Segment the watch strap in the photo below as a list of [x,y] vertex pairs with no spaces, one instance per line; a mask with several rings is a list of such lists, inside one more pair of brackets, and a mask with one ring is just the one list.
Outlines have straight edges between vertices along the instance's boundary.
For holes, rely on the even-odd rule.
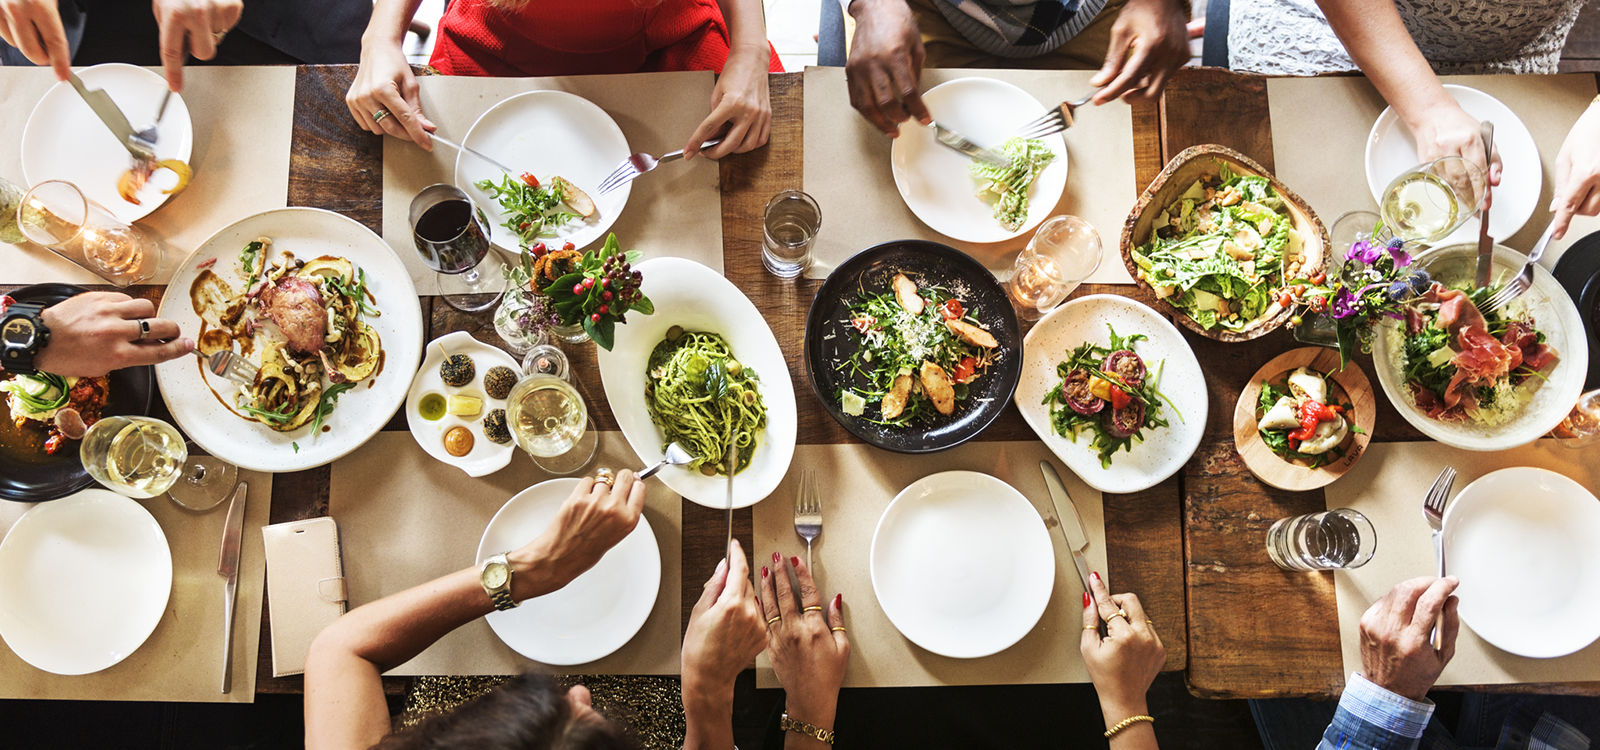
[[[507,553],[500,553],[486,559],[480,572],[480,583],[497,611],[504,611],[517,607],[519,603],[512,597],[511,586],[513,571],[509,563]],[[498,587],[491,587],[483,581],[482,571],[486,570],[491,565],[499,565],[504,567],[506,575],[504,583]]]
[[504,611],[517,607],[518,603],[512,597],[508,589],[490,592],[490,597],[497,611]]
[[37,371],[33,365],[35,356],[48,344],[50,337],[49,328],[42,322],[42,313],[45,308],[43,304],[14,302],[5,308],[0,318],[0,332],[9,321],[16,318],[28,318],[34,329],[34,338],[32,344],[27,347],[13,345],[0,338],[0,368],[12,373],[31,374]]

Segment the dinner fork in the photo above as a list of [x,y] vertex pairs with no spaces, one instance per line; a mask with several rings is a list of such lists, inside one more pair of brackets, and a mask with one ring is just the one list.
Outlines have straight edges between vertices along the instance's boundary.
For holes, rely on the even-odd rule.
[[153,152],[155,147],[159,140],[159,133],[158,128],[173,92],[169,88],[165,92],[160,103],[156,117],[153,123],[147,127],[134,133],[132,137],[136,138]]
[[1074,124],[1076,109],[1088,103],[1099,90],[1097,89],[1075,101],[1064,102],[1044,115],[1019,129],[1017,136],[1026,139],[1036,139],[1062,132]]
[[205,369],[213,374],[246,386],[253,385],[259,371],[257,367],[246,359],[229,350],[216,351],[208,356],[197,349],[192,353],[205,363]]
[[[658,158],[643,152],[633,154],[626,158],[599,186],[598,194],[605,195],[617,189],[643,174],[652,170],[660,164],[683,158],[684,151],[680,149]],[[715,138],[701,143],[702,150],[721,144],[722,138]]]
[[1529,253],[1527,261],[1519,273],[1505,284],[1485,302],[1481,309],[1486,313],[1498,310],[1525,292],[1532,286],[1533,268],[1540,260],[1552,237],[1554,226],[1553,221]]
[[809,569],[812,564],[812,543],[821,533],[823,520],[821,500],[813,470],[803,469],[794,506],[794,526],[797,534],[806,540],[807,548],[807,563]]
[[[1442,533],[1444,509],[1449,497],[1457,471],[1452,467],[1446,466],[1438,476],[1426,495],[1423,504],[1423,513],[1432,530],[1432,539],[1437,561],[1438,577],[1443,578],[1446,573],[1444,550]],[[1430,642],[1436,649],[1441,648],[1442,610],[1434,624]]]

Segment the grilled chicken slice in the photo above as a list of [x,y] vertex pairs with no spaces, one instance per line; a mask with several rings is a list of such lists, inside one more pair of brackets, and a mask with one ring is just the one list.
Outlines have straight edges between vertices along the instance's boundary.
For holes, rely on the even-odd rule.
[[886,420],[892,420],[897,418],[902,414],[907,403],[912,383],[912,377],[908,374],[904,374],[897,377],[891,389],[884,397],[881,404],[882,417]]
[[997,347],[998,343],[994,336],[989,332],[977,326],[958,319],[946,320],[946,325],[953,334],[968,344],[991,349]]
[[926,361],[921,366],[920,379],[924,392],[932,401],[939,414],[948,415],[954,412],[954,394],[952,381],[947,372],[937,364]]
[[290,351],[298,353],[317,353],[324,347],[327,324],[327,313],[319,289],[313,282],[298,276],[285,276],[273,286],[268,286],[262,291],[259,300],[265,315],[277,324],[284,334]]
[[893,281],[893,286],[898,303],[908,312],[914,315],[921,315],[927,302],[919,295],[917,285],[903,274],[897,274]]

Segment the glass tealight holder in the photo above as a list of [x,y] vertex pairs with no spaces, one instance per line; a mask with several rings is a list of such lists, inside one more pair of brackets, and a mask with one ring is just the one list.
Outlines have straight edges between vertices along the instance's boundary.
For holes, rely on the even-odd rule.
[[1093,226],[1078,217],[1059,215],[1046,220],[1035,233],[1025,249],[1019,253],[1006,288],[1013,305],[1024,319],[1036,320],[1060,304],[1098,268],[1101,259],[1102,247],[1100,236]]

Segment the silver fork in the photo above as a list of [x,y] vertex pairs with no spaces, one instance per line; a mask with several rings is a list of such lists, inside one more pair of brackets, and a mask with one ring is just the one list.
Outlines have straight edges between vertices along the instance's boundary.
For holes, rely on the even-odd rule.
[[155,147],[159,140],[159,133],[158,128],[173,92],[169,87],[164,94],[158,109],[156,117],[153,123],[147,127],[134,133],[132,137],[137,138],[153,152]]
[[812,543],[820,535],[822,528],[822,506],[813,469],[803,469],[794,506],[794,526],[797,534],[806,540],[807,548],[807,563],[809,569],[812,564]]
[[1035,139],[1061,132],[1074,124],[1076,109],[1088,103],[1099,90],[1099,88],[1075,101],[1064,102],[1041,117],[1020,128],[1017,135],[1026,139]]
[[246,386],[253,385],[259,371],[253,363],[229,350],[222,350],[207,356],[197,349],[192,353],[204,362],[206,370],[213,374]]
[[[643,174],[652,170],[660,164],[683,158],[684,150],[678,150],[658,158],[643,152],[633,154],[625,159],[599,186],[598,194],[605,195],[617,189]],[[721,137],[702,142],[701,150],[721,144]]]
[[[1432,539],[1437,561],[1438,577],[1443,578],[1446,573],[1444,550],[1442,533],[1444,508],[1448,501],[1457,470],[1447,465],[1438,476],[1424,498],[1423,511],[1425,517],[1432,529]],[[1442,628],[1442,610],[1440,615],[1435,621],[1430,642],[1436,649],[1440,648]]]
[[1516,276],[1511,279],[1486,301],[1481,308],[1483,312],[1493,312],[1505,306],[1511,301],[1525,292],[1532,286],[1533,268],[1540,260],[1551,239],[1554,227],[1552,222],[1529,253],[1527,262]]

